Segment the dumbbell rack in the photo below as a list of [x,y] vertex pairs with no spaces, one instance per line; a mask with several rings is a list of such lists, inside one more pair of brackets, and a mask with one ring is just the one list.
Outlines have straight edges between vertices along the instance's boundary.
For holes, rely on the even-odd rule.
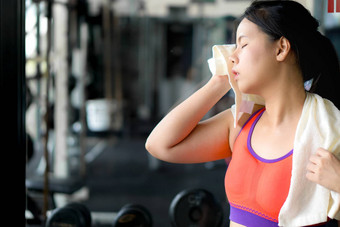
[[[117,212],[92,212],[83,204],[76,202],[71,202],[62,207],[59,207],[48,211],[46,225],[41,225],[44,227],[64,226],[87,227],[131,227],[135,226],[148,227],[153,227],[153,221],[152,216],[148,209],[142,205],[136,204],[126,204]],[[221,227],[223,224],[223,219],[224,217],[222,208],[212,193],[204,189],[196,188],[181,191],[175,196],[170,205],[169,210],[169,222],[174,227],[198,226],[215,227]]]

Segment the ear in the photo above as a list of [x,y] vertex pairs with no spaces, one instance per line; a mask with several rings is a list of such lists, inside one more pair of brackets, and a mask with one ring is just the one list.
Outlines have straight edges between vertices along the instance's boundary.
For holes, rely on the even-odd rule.
[[278,61],[284,61],[287,57],[291,49],[290,43],[288,39],[282,36],[277,42],[277,44],[276,57]]

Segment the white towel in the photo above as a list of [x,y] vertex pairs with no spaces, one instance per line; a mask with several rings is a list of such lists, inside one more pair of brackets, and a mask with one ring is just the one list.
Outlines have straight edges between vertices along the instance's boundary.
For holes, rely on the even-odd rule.
[[[287,198],[280,211],[279,216],[279,226],[295,227],[311,225],[327,221],[327,217],[340,220],[340,195],[306,179],[306,169],[311,155],[315,153],[318,148],[321,147],[332,152],[340,159],[340,111],[328,100],[324,99],[317,95],[307,92],[307,94],[302,113],[297,127],[294,144],[291,184]],[[213,48],[213,58],[208,60],[210,70],[214,76],[220,74],[229,76],[229,82],[235,93],[235,103],[231,108],[234,118],[234,125],[235,127],[242,113],[242,112],[251,113],[253,109],[254,103],[264,105],[264,101],[261,97],[254,95],[241,93],[236,84],[231,71],[231,66],[229,58],[236,45],[215,45]]]
[[327,221],[327,217],[334,218],[340,220],[340,195],[306,179],[306,169],[310,156],[315,153],[318,148],[321,147],[333,153],[340,159],[340,111],[335,107],[333,103],[328,100],[322,98],[318,95],[307,92],[307,96],[303,108],[302,114],[297,127],[294,144],[292,171],[291,183],[288,196],[280,211],[279,218],[279,226],[305,226],[320,223]]

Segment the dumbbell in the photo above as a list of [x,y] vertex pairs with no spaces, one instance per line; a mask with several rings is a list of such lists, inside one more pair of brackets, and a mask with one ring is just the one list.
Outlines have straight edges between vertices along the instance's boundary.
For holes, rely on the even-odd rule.
[[113,224],[113,227],[152,227],[152,217],[148,209],[141,205],[137,204],[128,204],[124,206],[118,212]]
[[66,226],[79,227],[91,227],[92,223],[91,213],[88,208],[84,205],[79,203],[70,203],[63,207],[59,208],[53,210],[46,223],[46,227],[62,227]]
[[188,189],[180,192],[175,196],[170,205],[169,211],[169,215],[171,223],[173,227],[221,227],[223,220],[223,210],[212,193],[204,189]]

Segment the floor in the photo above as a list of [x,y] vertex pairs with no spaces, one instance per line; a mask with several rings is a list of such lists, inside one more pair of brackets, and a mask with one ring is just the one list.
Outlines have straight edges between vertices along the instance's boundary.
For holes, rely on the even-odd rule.
[[87,198],[80,201],[91,211],[93,218],[93,227],[100,226],[112,226],[109,222],[115,219],[115,214],[126,204],[138,204],[144,206],[151,214],[154,227],[171,227],[169,212],[170,205],[175,196],[183,190],[200,188],[207,190],[213,194],[223,209],[224,220],[222,226],[229,226],[228,215],[229,217],[229,211],[224,189],[224,177],[227,166],[224,160],[209,163],[197,164],[172,164],[160,161],[155,159],[148,154],[144,147],[146,137],[139,135],[131,135],[133,136],[111,137],[103,136],[99,137],[93,136],[89,137],[87,141],[87,153],[85,157],[87,161],[86,170],[86,178],[85,187],[87,190]]

